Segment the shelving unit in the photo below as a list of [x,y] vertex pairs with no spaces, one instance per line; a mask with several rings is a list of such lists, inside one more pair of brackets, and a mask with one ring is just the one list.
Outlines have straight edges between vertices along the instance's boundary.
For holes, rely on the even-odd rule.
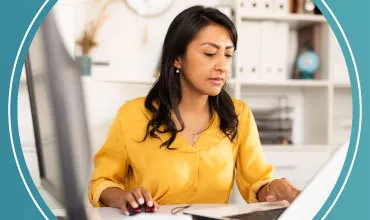
[[103,76],[105,77],[99,76],[92,76],[91,78],[96,81],[98,81],[110,83],[126,84],[131,85],[151,85],[155,82],[155,78],[149,79],[145,79],[129,80],[123,79],[113,75],[114,76]]
[[[279,23],[285,23],[289,25],[289,37],[300,29],[314,24],[320,27],[321,55],[320,66],[321,80],[303,80],[289,79],[281,81],[273,80],[246,80],[240,77],[241,71],[247,67],[243,66],[247,58],[239,51],[247,49],[239,47],[234,62],[235,76],[236,82],[233,86],[233,95],[237,98],[244,100],[252,104],[258,102],[263,102],[263,100],[252,100],[256,94],[283,94],[288,96],[291,100],[291,105],[296,108],[293,114],[293,147],[304,146],[311,148],[315,146],[330,148],[334,145],[338,145],[337,127],[334,123],[335,117],[341,110],[336,108],[335,104],[345,98],[344,102],[348,103],[348,99],[351,99],[350,86],[345,66],[345,62],[339,46],[324,16],[320,15],[290,14],[265,14],[257,13],[246,14],[244,9],[242,9],[244,0],[234,0],[235,14],[235,22],[240,36],[238,45],[248,45],[243,38],[248,37],[248,33],[243,33],[243,22],[258,22],[271,21]],[[349,135],[347,123],[347,130],[341,133],[341,139],[343,143]],[[270,152],[274,147],[278,150],[287,146],[272,146],[264,148]],[[347,117],[351,117],[351,113],[346,112]],[[287,48],[287,50],[293,50],[298,48]],[[290,71],[285,74],[291,76]],[[287,67],[287,72],[291,69]],[[341,73],[340,77],[336,76]]]
[[330,83],[326,80],[314,80],[316,81],[310,80],[285,80],[283,81],[269,81],[249,82],[238,82],[242,85],[249,86],[265,86],[278,87],[282,86],[287,87],[327,87],[329,84]]

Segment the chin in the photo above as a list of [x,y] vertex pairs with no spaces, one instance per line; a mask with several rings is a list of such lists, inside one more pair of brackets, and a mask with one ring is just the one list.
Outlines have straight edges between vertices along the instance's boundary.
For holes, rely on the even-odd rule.
[[219,90],[209,90],[207,93],[208,96],[216,96],[220,94],[221,90],[222,89],[217,89]]

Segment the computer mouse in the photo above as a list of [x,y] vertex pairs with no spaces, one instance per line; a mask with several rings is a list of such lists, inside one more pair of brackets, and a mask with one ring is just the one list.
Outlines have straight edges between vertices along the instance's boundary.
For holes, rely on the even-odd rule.
[[140,205],[136,208],[132,208],[130,204],[128,202],[127,207],[128,205],[128,209],[130,216],[138,214],[142,212],[149,213],[153,213],[155,208],[154,205],[151,207],[150,207],[145,204]]

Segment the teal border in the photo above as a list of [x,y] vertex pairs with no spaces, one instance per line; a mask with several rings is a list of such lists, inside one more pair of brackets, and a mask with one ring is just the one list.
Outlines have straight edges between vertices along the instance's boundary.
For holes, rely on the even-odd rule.
[[[325,17],[334,33],[338,41],[345,58],[350,77],[352,93],[352,130],[348,150],[344,164],[338,179],[332,191],[324,204],[314,218],[315,219],[346,219],[349,217],[345,217],[344,213],[352,213],[348,216],[355,217],[365,217],[360,213],[348,212],[351,208],[350,206],[343,210],[336,210],[335,218],[332,214],[338,201],[343,200],[343,196],[342,195],[348,182],[351,172],[354,172],[354,165],[358,153],[362,124],[362,92],[359,77],[358,66],[356,62],[356,58],[349,42],[348,35],[346,34],[348,30],[343,27],[340,22],[344,17],[337,17],[335,13],[339,12],[339,7],[332,9],[335,4],[339,5],[339,1],[343,3],[340,5],[345,7],[348,2],[341,1],[325,0],[313,0]],[[355,200],[353,205],[357,205]],[[354,2],[350,4],[355,4]]]
[[[27,215],[27,213],[17,212],[12,212],[10,216],[14,217],[19,215],[20,216],[26,215],[24,219],[56,219],[56,218],[51,211],[42,198],[35,185],[27,168],[24,157],[20,141],[18,125],[18,93],[22,68],[27,52],[36,32],[48,13],[56,2],[47,0],[43,2],[32,1],[35,10],[32,14],[28,14],[31,22],[27,26],[27,30],[24,30],[22,37],[23,44],[19,45],[17,56],[15,58],[13,70],[13,74],[10,79],[10,85],[9,94],[10,102],[8,116],[10,120],[9,130],[10,132],[10,141],[12,141],[14,157],[21,179],[21,183],[23,183],[27,191],[26,197],[30,198],[32,200],[35,213],[32,215]],[[19,205],[17,209],[21,210],[22,205]],[[36,212],[40,215],[35,216]],[[37,4],[38,8],[35,7]]]
[[[338,40],[345,57],[350,76],[352,90],[353,110],[352,130],[348,152],[346,158],[345,163],[335,186],[329,197],[314,219],[321,219],[325,217],[328,219],[342,219],[353,218],[370,219],[368,206],[369,198],[369,188],[368,166],[363,160],[369,159],[364,155],[370,151],[362,147],[362,139],[358,139],[362,132],[360,127],[365,127],[365,115],[362,119],[362,112],[366,105],[362,106],[361,104],[366,93],[362,92],[360,78],[364,78],[368,71],[365,71],[363,75],[356,75],[357,66],[360,67],[357,62],[352,62],[351,51],[356,59],[357,60],[366,60],[366,52],[359,53],[358,39],[348,37],[352,29],[359,30],[350,26],[349,21],[358,22],[361,20],[359,15],[354,16],[353,13],[363,13],[361,17],[365,25],[365,29],[369,29],[367,22],[369,17],[365,9],[370,7],[369,2],[365,0],[357,0],[352,2],[341,0],[313,0],[320,9],[328,21]],[[17,112],[18,110],[17,101],[21,70],[27,51],[36,31],[56,1],[48,2],[32,26],[19,53],[19,58],[15,68],[10,100],[10,112],[11,120],[9,129],[11,129],[14,145],[15,156],[18,160],[20,169],[29,188],[36,201],[46,216],[41,215],[35,204],[30,203],[28,193],[19,189],[19,183],[1,183],[2,188],[9,188],[10,184],[18,191],[14,192],[6,192],[3,194],[4,198],[0,205],[5,208],[2,212],[3,217],[9,216],[13,219],[32,219],[55,218],[42,199],[35,186],[30,175],[24,160],[19,138]],[[26,27],[24,21],[34,17],[32,10],[36,11],[44,2],[36,0],[29,1],[28,0],[12,2],[6,4],[13,10],[4,10],[2,18],[6,21],[8,15],[11,19],[19,19],[15,23],[17,27]],[[331,9],[341,24],[346,23],[342,26],[345,36],[341,34],[340,27],[336,24],[335,19],[331,15],[325,4]],[[350,170],[353,167],[351,175],[344,190],[341,189]],[[15,179],[10,178],[10,181],[15,180],[20,177],[14,177],[15,171],[9,167],[9,175]],[[346,35],[351,44],[357,46],[352,52],[350,46],[345,43]],[[1,53],[2,66],[8,66],[3,60],[10,60]],[[326,215],[338,195],[339,198],[330,213]],[[13,15],[15,8],[17,8],[19,18]],[[349,7],[358,9],[358,11],[347,11]],[[355,163],[352,162],[361,149],[362,155],[358,154]],[[353,210],[359,210],[359,207],[365,207],[359,212],[353,212]],[[8,116],[9,112],[1,109],[5,114],[1,114]],[[15,207],[15,209],[8,209],[9,204]],[[5,151],[6,156],[13,156],[7,151]],[[2,166],[10,166],[4,162],[1,162]],[[11,57],[13,50],[7,50],[11,53],[7,55]],[[10,79],[6,75],[4,81],[5,82]],[[370,68],[361,66],[364,70],[368,70]],[[2,99],[7,100],[8,97],[0,96]],[[370,35],[367,31],[365,37],[370,37]],[[365,43],[365,39],[370,40],[370,38],[361,38]],[[20,40],[18,35],[15,41]],[[369,218],[363,217],[366,213]],[[363,159],[361,164],[359,158]],[[364,51],[370,48],[363,48]],[[7,45],[2,42],[2,46]],[[364,91],[367,87],[362,87]],[[363,172],[359,171],[361,167]],[[16,195],[16,198],[10,197]],[[366,31],[362,30],[361,34]],[[1,24],[6,23],[2,21]]]

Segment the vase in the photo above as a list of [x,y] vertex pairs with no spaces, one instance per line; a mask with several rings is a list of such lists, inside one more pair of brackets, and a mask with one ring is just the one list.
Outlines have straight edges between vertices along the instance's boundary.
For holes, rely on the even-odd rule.
[[80,74],[84,76],[91,76],[91,70],[92,60],[90,56],[86,56],[85,55],[81,56],[76,56],[76,60],[79,65],[80,69]]

